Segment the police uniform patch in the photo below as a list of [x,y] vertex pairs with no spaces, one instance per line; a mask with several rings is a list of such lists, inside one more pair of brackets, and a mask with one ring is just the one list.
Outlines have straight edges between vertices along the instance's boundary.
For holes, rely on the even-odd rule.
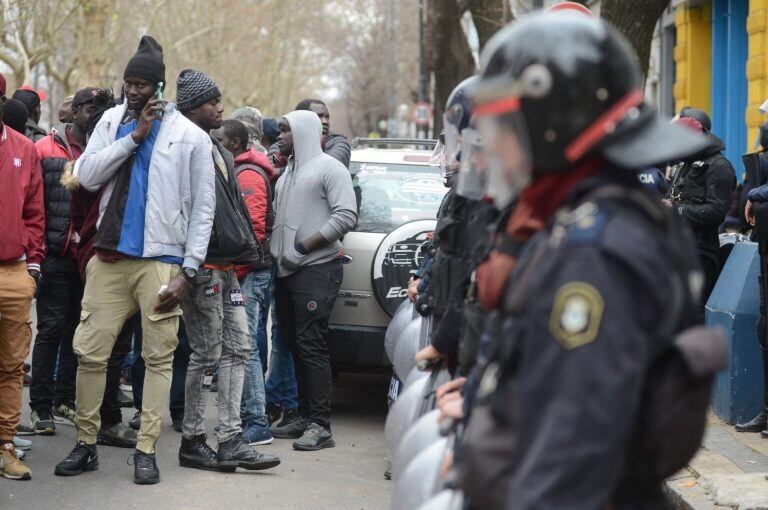
[[590,343],[596,339],[600,326],[604,309],[604,301],[600,293],[591,285],[581,282],[572,282],[561,287],[556,294],[549,325],[551,334],[565,349],[570,350]]

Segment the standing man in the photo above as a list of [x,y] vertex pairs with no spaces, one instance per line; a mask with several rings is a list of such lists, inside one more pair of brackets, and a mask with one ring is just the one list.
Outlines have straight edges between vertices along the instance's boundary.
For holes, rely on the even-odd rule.
[[[209,470],[233,471],[238,467],[251,470],[269,469],[281,463],[277,456],[259,453],[244,442],[240,412],[244,378],[251,346],[244,300],[234,269],[236,263],[259,263],[263,258],[250,222],[247,208],[237,180],[232,156],[210,132],[221,127],[223,107],[219,88],[206,74],[189,68],[181,72],[177,81],[177,105],[180,112],[206,134],[214,145],[208,156],[213,165],[211,175],[215,177],[216,203],[214,227],[203,268],[191,279],[191,290],[182,302],[191,354],[187,374],[185,393],[185,409],[179,458],[181,466]],[[219,367],[218,400],[219,427],[217,431],[218,449],[215,453],[206,443],[205,412],[207,392],[204,388],[205,371]]]
[[154,97],[157,85],[166,81],[162,47],[151,36],[144,36],[124,72],[125,102],[105,112],[89,140],[85,152],[77,162],[74,173],[83,188],[94,193],[102,187],[94,248],[96,252],[86,267],[87,276],[80,320],[73,343],[74,350],[79,357],[76,391],[77,444],[67,458],[56,466],[55,473],[66,477],[98,468],[96,444],[99,427],[99,410],[104,392],[106,366],[118,333],[127,319],[140,310],[143,333],[143,357],[146,365],[141,426],[134,456],[134,481],[138,484],[154,484],[160,481],[154,447],[160,433],[162,412],[169,392],[172,359],[176,344],[181,301],[205,256],[212,226],[215,203],[214,180],[210,138],[175,109]]
[[[33,144],[21,134],[0,124],[0,187],[4,197],[0,204],[0,273],[0,396],[0,475],[12,479],[27,480],[31,478],[31,472],[16,456],[13,440],[20,419],[23,393],[23,364],[28,354],[32,335],[30,313],[31,302],[40,274],[40,267],[45,251],[45,225],[43,188],[39,160]],[[0,119],[6,98],[6,79],[0,73]]]
[[[86,144],[86,125],[96,106],[93,101],[98,89],[90,87],[78,91],[72,102],[72,123],[59,125],[35,144],[42,167],[46,215],[46,257],[42,265],[43,278],[38,289],[36,303],[38,322],[32,357],[32,381],[30,389],[31,422],[36,434],[51,435],[55,433],[54,415],[63,420],[73,422],[75,411],[75,382],[77,360],[72,350],[73,335],[80,319],[80,306],[83,290],[76,257],[80,238],[71,219],[70,194],[60,181],[66,165],[81,156]],[[54,383],[54,372],[58,375]]]
[[248,149],[254,148],[258,152],[265,155],[267,151],[262,143],[263,133],[263,118],[261,112],[256,108],[247,106],[242,106],[234,111],[230,119],[240,121],[246,127],[249,135]]
[[299,438],[292,445],[296,450],[317,450],[334,446],[330,425],[330,400],[332,377],[330,358],[325,339],[329,317],[342,281],[343,269],[340,259],[341,245],[340,239],[353,228],[357,220],[356,201],[349,172],[344,165],[321,150],[322,127],[318,115],[308,111],[293,111],[280,120],[279,150],[288,160],[285,172],[278,181],[276,189],[276,214],[273,235],[270,245],[272,255],[277,262],[276,309],[283,340],[293,353],[303,418],[273,429],[273,436],[280,438]]
[[[348,168],[350,163],[351,149],[349,143],[344,135],[330,132],[330,115],[328,107],[322,100],[311,98],[302,100],[296,105],[295,110],[300,111],[310,111],[318,115],[322,125],[322,134],[321,143],[322,151],[336,159]],[[274,165],[281,168],[286,166],[287,161],[276,144],[270,147],[269,155],[272,156]]]
[[41,102],[46,100],[47,96],[43,90],[37,90],[33,87],[29,85],[24,85],[14,92],[13,98],[23,103],[27,108],[29,115],[26,125],[26,130],[25,134],[31,141],[36,142],[46,136],[46,131],[38,125],[41,115]]
[[251,343],[250,359],[245,371],[241,411],[244,440],[251,445],[267,444],[273,442],[266,411],[264,379],[267,349],[267,320],[269,312],[271,291],[273,284],[273,266],[269,250],[269,244],[274,218],[272,195],[272,183],[274,172],[266,155],[257,151],[254,147],[248,148],[249,131],[244,123],[236,120],[225,120],[222,126],[211,134],[234,156],[235,173],[248,210],[253,231],[265,255],[264,260],[251,264],[237,266],[236,271],[244,297]]
[[705,112],[696,108],[686,107],[681,110],[678,122],[705,136],[708,142],[706,147],[697,154],[693,154],[674,165],[668,204],[690,224],[697,242],[700,262],[704,271],[705,283],[701,312],[703,318],[703,307],[715,285],[720,271],[719,256],[719,227],[724,221],[729,208],[732,194],[737,184],[734,169],[722,152],[725,148],[723,142],[711,132],[711,121]]

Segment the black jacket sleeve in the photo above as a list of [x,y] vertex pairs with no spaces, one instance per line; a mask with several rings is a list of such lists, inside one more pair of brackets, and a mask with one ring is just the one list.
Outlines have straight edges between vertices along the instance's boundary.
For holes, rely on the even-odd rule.
[[696,204],[686,203],[680,205],[682,214],[693,227],[716,227],[723,223],[728,211],[733,190],[736,185],[735,174],[731,163],[724,157],[720,156],[711,161],[705,175],[706,196],[704,204]]

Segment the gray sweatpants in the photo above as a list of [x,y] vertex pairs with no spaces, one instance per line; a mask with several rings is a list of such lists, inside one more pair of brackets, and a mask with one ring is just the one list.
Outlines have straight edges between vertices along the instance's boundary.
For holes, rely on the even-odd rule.
[[240,413],[245,367],[250,353],[250,341],[245,307],[239,284],[233,270],[227,271],[201,269],[188,294],[182,302],[183,316],[192,353],[188,367],[185,390],[185,408],[183,426],[183,435],[188,438],[206,433],[204,422],[205,417],[206,395],[203,385],[205,371],[218,366],[218,401],[219,429],[216,434],[219,443],[224,442],[242,432]]

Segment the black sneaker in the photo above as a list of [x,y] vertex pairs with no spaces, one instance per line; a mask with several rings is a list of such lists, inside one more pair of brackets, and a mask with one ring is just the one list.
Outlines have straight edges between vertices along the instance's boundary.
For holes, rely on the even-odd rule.
[[137,430],[139,430],[141,426],[141,412],[139,409],[129,421],[129,425],[132,429]]
[[242,441],[242,435],[238,434],[229,440],[219,444],[216,457],[220,464],[230,465],[234,463],[239,467],[250,470],[262,470],[271,468],[279,465],[281,461],[278,456],[260,453]]
[[301,437],[293,443],[293,449],[301,451],[314,451],[326,448],[333,448],[335,445],[331,432],[327,429],[316,423],[311,423]]
[[149,454],[136,450],[133,455],[134,469],[134,483],[141,485],[145,485],[156,484],[160,482],[160,477],[155,454]]
[[87,445],[84,441],[79,441],[67,457],[61,462],[56,465],[55,470],[55,474],[59,476],[73,476],[82,474],[85,471],[92,471],[98,469],[98,457],[96,445]]
[[188,439],[182,436],[179,452],[179,462],[181,467],[193,468],[197,469],[214,471],[218,470],[225,471],[234,471],[237,467],[237,462],[223,463],[219,463],[216,452],[207,444],[205,433]]
[[280,420],[282,413],[282,407],[273,403],[267,403],[266,408],[266,413],[270,424],[274,424]]
[[34,433],[40,435],[54,435],[56,430],[54,418],[50,410],[32,410],[31,417],[32,428],[34,429]]
[[272,426],[271,430],[273,437],[283,439],[296,439],[302,436],[309,425],[309,422],[299,414],[298,410],[291,410],[283,413],[283,419],[278,423]]
[[183,416],[179,416],[181,417],[172,417],[172,426],[175,431],[181,433],[183,429]]

